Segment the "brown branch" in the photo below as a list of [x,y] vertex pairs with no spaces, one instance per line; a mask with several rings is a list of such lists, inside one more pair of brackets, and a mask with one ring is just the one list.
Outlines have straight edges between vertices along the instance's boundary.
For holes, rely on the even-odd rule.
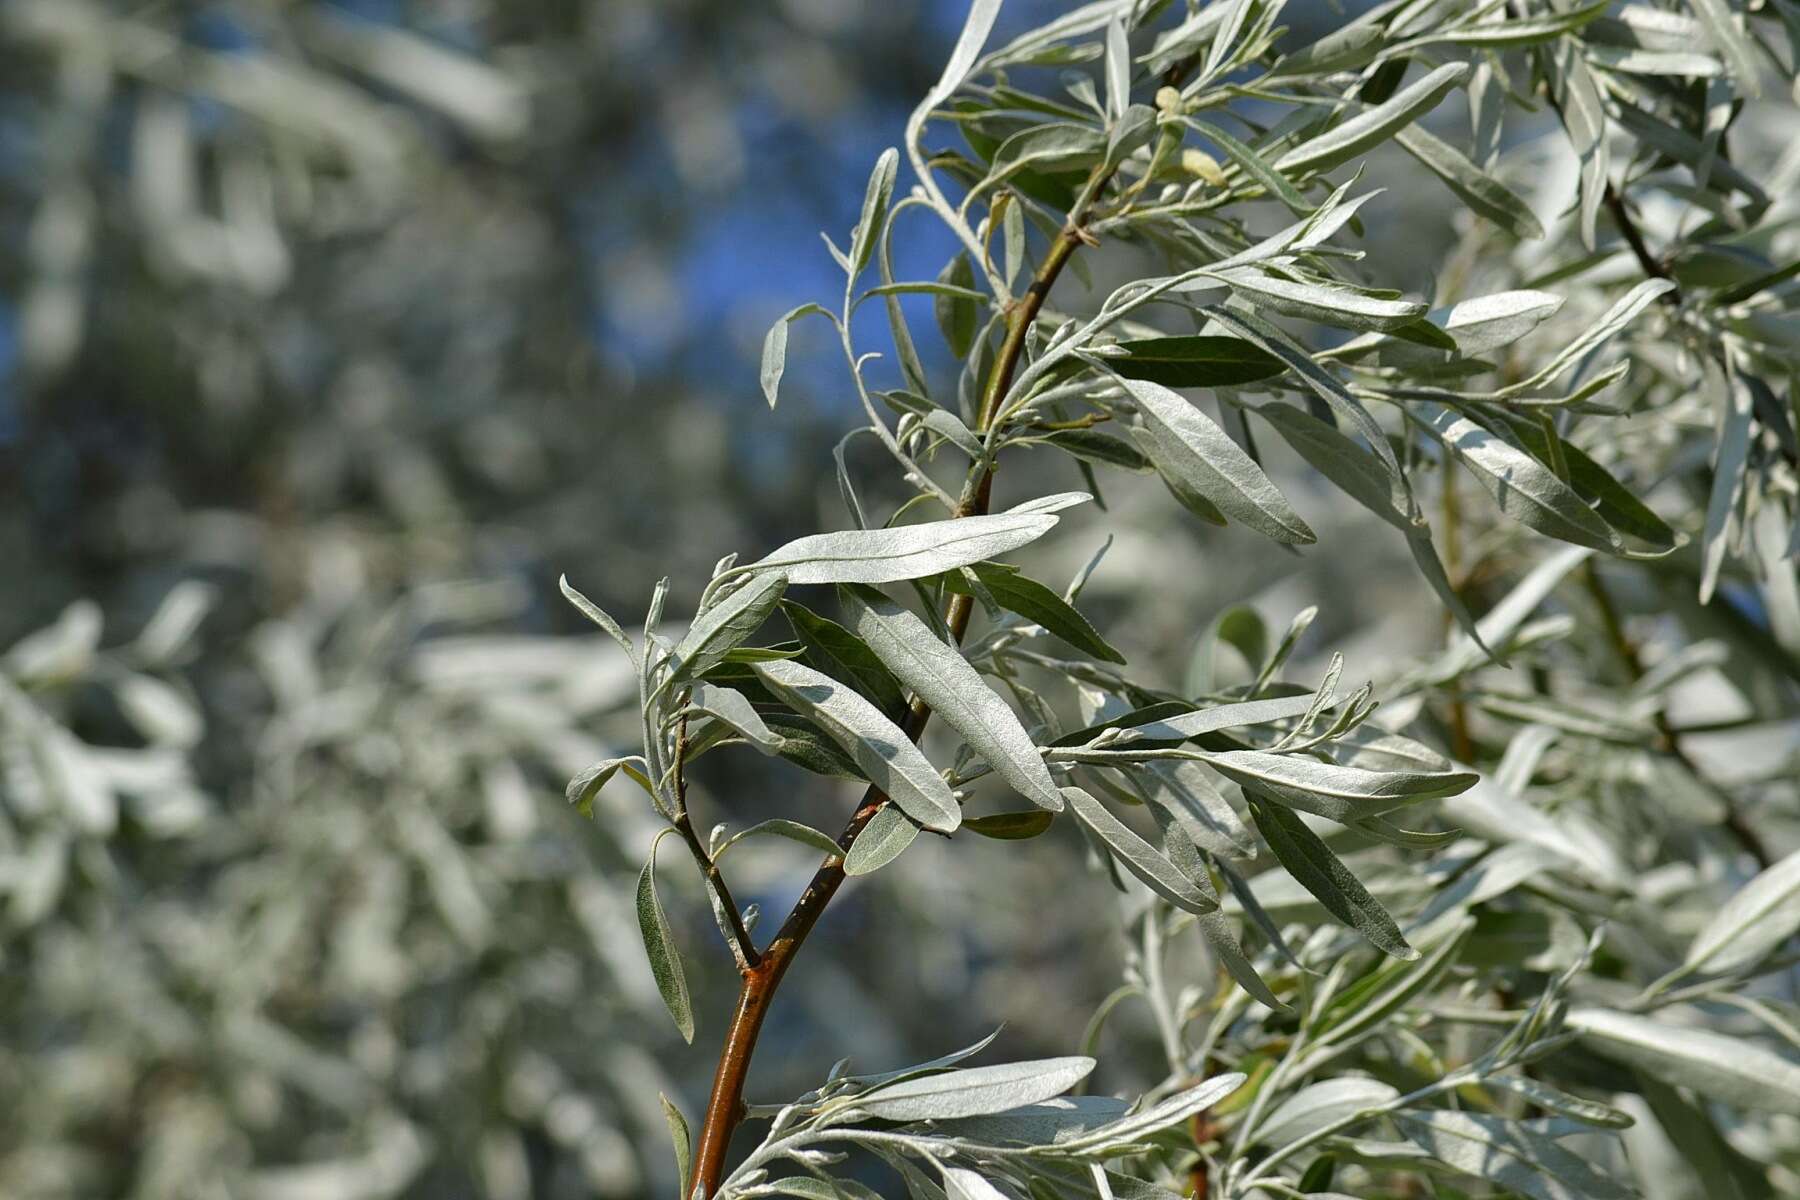
[[688,717],[684,714],[680,720],[673,770],[676,804],[673,825],[689,849],[705,880],[710,900],[724,932],[740,973],[755,967],[759,958],[754,943],[720,869],[693,829],[686,804],[687,785],[685,773],[685,760],[688,747]]
[[[1604,194],[1604,202],[1615,224],[1626,241],[1642,270],[1648,276],[1675,282],[1667,267],[1651,253],[1643,236],[1629,212],[1619,191],[1608,180]],[[1668,303],[1679,304],[1681,299],[1679,286],[1663,294],[1663,299]]]
[[[692,1195],[705,1199],[715,1193],[722,1178],[731,1137],[744,1112],[742,1095],[757,1039],[777,989],[798,952],[846,878],[843,861],[854,840],[889,798],[871,785],[838,839],[839,852],[824,860],[767,948],[741,968],[742,983],[695,1148]],[[1085,213],[1072,215],[1053,241],[1029,288],[1009,313],[1007,334],[983,392],[977,431],[985,433],[1010,387],[1025,351],[1028,335],[1050,291],[1071,255],[1087,236],[1082,228]],[[986,514],[990,503],[993,470],[992,463],[970,474],[956,511],[958,517]],[[944,619],[954,639],[960,642],[972,617],[973,597],[952,595]],[[922,736],[931,714],[929,706],[915,697],[903,723],[904,732],[915,742]],[[1105,177],[1095,183],[1091,194],[1098,194]]]

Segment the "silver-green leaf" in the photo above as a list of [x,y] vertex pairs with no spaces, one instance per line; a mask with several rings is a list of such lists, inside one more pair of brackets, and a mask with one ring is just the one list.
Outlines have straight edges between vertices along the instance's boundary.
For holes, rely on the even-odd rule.
[[744,569],[782,572],[792,585],[897,582],[924,578],[1001,555],[1036,540],[1056,524],[1056,516],[1042,513],[1002,513],[884,529],[837,531],[798,538]]
[[1006,783],[1026,799],[1046,810],[1061,811],[1063,800],[1039,750],[1012,709],[987,684],[957,649],[944,642],[923,620],[874,589],[845,588],[849,626],[903,685],[926,702],[937,716],[966,740]]
[[959,826],[962,810],[944,779],[900,728],[859,693],[830,677],[794,661],[775,661],[750,665],[761,681],[786,704],[812,721],[848,753],[870,780],[907,813],[925,827],[947,832]]

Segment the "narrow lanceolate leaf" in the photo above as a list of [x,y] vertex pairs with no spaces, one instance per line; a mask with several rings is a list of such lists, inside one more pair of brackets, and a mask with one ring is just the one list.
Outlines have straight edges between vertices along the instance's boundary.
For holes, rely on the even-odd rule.
[[1007,1194],[976,1172],[967,1168],[942,1166],[943,1193],[947,1200],[1008,1200]]
[[1121,1148],[1138,1144],[1150,1135],[1184,1121],[1214,1106],[1241,1087],[1247,1078],[1244,1074],[1234,1072],[1209,1079],[1163,1100],[1148,1109],[1124,1117],[1079,1136],[1065,1139],[1056,1145],[1057,1154],[1099,1156]]
[[1286,175],[1323,171],[1348,161],[1387,140],[1436,106],[1443,96],[1467,77],[1471,67],[1465,63],[1452,63],[1439,67],[1376,107],[1362,112],[1323,134],[1297,146],[1277,160],[1275,167]]
[[1631,1200],[1637,1193],[1596,1170],[1588,1160],[1522,1123],[1471,1112],[1403,1110],[1392,1116],[1403,1132],[1436,1159],[1465,1174],[1485,1180],[1505,1190],[1542,1200]]
[[[978,330],[979,302],[967,296],[950,293],[938,295],[934,302],[934,313],[941,332],[954,357],[960,360],[967,357],[972,347]],[[938,281],[964,291],[971,291],[975,286],[974,269],[967,252],[960,252],[946,265]]]
[[963,828],[986,837],[999,840],[1019,840],[1033,838],[1047,831],[1054,822],[1054,814],[1041,809],[1031,809],[965,818]]
[[[1071,646],[1100,660],[1122,665],[1126,661],[1081,614],[1048,587],[1013,570],[996,564],[980,563],[969,568],[996,603],[1045,629]],[[953,592],[972,594],[972,586],[961,573],[953,572],[943,576],[945,586]]]
[[1558,540],[1611,552],[1621,548],[1620,539],[1574,490],[1539,461],[1472,420],[1447,407],[1422,402],[1407,409],[1408,414],[1439,439],[1492,495],[1501,511],[1510,518]]
[[1244,786],[1261,789],[1288,806],[1343,823],[1378,815],[1426,799],[1457,795],[1473,786],[1479,777],[1467,772],[1376,771],[1324,762],[1301,754],[1279,754],[1253,750],[1236,750],[1205,754],[1206,764]]
[[1225,729],[1263,725],[1304,716],[1319,699],[1318,693],[1306,693],[1301,695],[1221,704],[1129,727],[1116,744],[1123,745],[1136,740],[1182,740]]
[[[629,764],[639,759],[635,756],[603,758],[571,778],[566,787],[566,800],[585,816],[592,816],[593,801],[605,784],[622,768],[629,769]],[[639,771],[636,776],[643,780],[648,791],[648,780]]]
[[1106,349],[1106,364],[1114,373],[1129,379],[1146,380],[1174,388],[1232,386],[1280,376],[1288,367],[1271,354],[1238,337],[1189,335],[1126,340]]
[[1502,395],[1524,394],[1552,382],[1566,370],[1586,357],[1590,352],[1622,330],[1652,303],[1677,287],[1671,280],[1658,278],[1644,281],[1614,303],[1600,319],[1586,327],[1579,336],[1555,356],[1551,362],[1527,379],[1503,390]]
[[1217,856],[1246,858],[1254,856],[1254,842],[1235,810],[1199,764],[1184,760],[1164,760],[1142,764],[1142,769],[1133,772],[1134,781],[1152,803],[1168,811],[1186,836],[1196,845]]
[[1483,1086],[1508,1091],[1547,1111],[1602,1128],[1619,1129],[1630,1127],[1636,1122],[1631,1115],[1612,1106],[1573,1095],[1525,1075],[1497,1075],[1483,1079]]
[[711,716],[737,732],[749,743],[765,754],[778,754],[785,740],[770,728],[743,694],[731,688],[708,684],[698,684],[693,688],[689,701],[689,707]]
[[1152,465],[1148,457],[1129,443],[1119,438],[1091,429],[1070,429],[1056,431],[1042,436],[1041,441],[1059,448],[1083,463],[1095,463],[1136,472],[1149,471]]
[[1250,267],[1220,271],[1216,277],[1228,283],[1232,289],[1253,305],[1321,324],[1343,328],[1370,330],[1393,330],[1414,321],[1426,312],[1425,304],[1370,296],[1348,288],[1295,281]]
[[889,804],[879,809],[855,838],[845,858],[844,870],[847,875],[854,876],[869,874],[890,862],[911,845],[918,835],[920,826],[906,815],[896,804]]
[[1437,176],[1474,211],[1488,218],[1520,239],[1536,239],[1545,236],[1541,224],[1523,199],[1472,162],[1454,147],[1418,126],[1400,131],[1395,137],[1400,146]]
[[1407,493],[1399,477],[1386,470],[1380,461],[1333,426],[1294,406],[1279,403],[1262,405],[1254,411],[1271,423],[1294,450],[1318,472],[1361,505],[1408,536],[1408,548],[1425,579],[1465,631],[1475,631],[1475,619],[1451,583],[1431,539],[1430,527],[1418,518],[1411,496]]
[[1727,0],[1690,0],[1690,5],[1704,26],[1711,41],[1729,65],[1734,83],[1745,96],[1755,98],[1760,97],[1759,64],[1754,44],[1740,25]]
[[758,571],[778,571],[787,575],[790,585],[897,582],[925,578],[1003,554],[1036,540],[1056,524],[1055,515],[1036,513],[977,516],[886,529],[841,531],[811,535],[789,542],[750,567]]
[[1330,33],[1309,45],[1282,58],[1268,73],[1273,78],[1288,78],[1311,75],[1322,75],[1359,68],[1372,60],[1382,47],[1387,32],[1377,25],[1352,25]]
[[1268,403],[1254,409],[1257,415],[1271,424],[1300,457],[1343,492],[1388,523],[1410,535],[1417,527],[1413,522],[1410,502],[1397,477],[1384,467],[1381,461],[1331,424],[1321,420],[1302,409],[1286,403]]
[[1206,894],[1151,845],[1117,818],[1102,804],[1080,788],[1063,788],[1063,794],[1076,817],[1095,834],[1122,865],[1154,892],[1178,907],[1197,914],[1212,912],[1218,907],[1216,898]]
[[1693,940],[1685,959],[1687,969],[1722,975],[1756,964],[1800,929],[1800,851],[1768,867],[1732,896]]
[[867,777],[909,815],[926,827],[942,831],[954,830],[960,822],[961,810],[947,783],[903,731],[857,692],[828,676],[794,661],[777,661],[751,665],[762,682],[787,705],[812,721],[848,753]]
[[663,835],[659,834],[640,876],[636,893],[636,909],[639,926],[657,988],[675,1024],[687,1042],[692,1043],[695,1030],[689,991],[679,953],[657,893],[654,874],[656,845]]
[[1231,977],[1256,1001],[1278,1012],[1291,1011],[1269,988],[1245,953],[1228,919],[1220,911],[1196,916],[1196,923],[1213,954]]
[[1040,752],[1010,707],[984,681],[958,650],[942,641],[919,617],[871,588],[846,589],[851,627],[903,685],[928,704],[936,715],[965,739],[1014,790],[1039,807],[1058,812],[1063,803]]
[[1142,380],[1122,380],[1151,433],[1158,465],[1212,503],[1225,515],[1277,541],[1294,545],[1316,542],[1316,536],[1257,465],[1227,433],[1178,394],[1161,385]]
[[1398,1098],[1400,1093],[1392,1085],[1367,1077],[1345,1076],[1316,1083],[1302,1089],[1277,1106],[1256,1130],[1256,1144],[1279,1148],[1308,1135],[1354,1112],[1377,1107]]
[[1631,1066],[1667,1084],[1690,1087],[1704,1098],[1747,1109],[1800,1116],[1800,1063],[1740,1037],[1677,1025],[1669,1021],[1590,1007],[1569,1012],[1565,1027],[1581,1035],[1582,1043],[1595,1052]]
[[1399,475],[1400,468],[1385,434],[1369,412],[1348,390],[1341,381],[1313,360],[1311,356],[1276,326],[1257,315],[1209,305],[1202,310],[1212,320],[1242,336],[1285,362],[1305,386],[1364,437],[1389,471]]
[[788,338],[788,327],[795,320],[807,314],[831,315],[823,307],[815,303],[808,303],[792,309],[773,324],[765,337],[761,358],[760,377],[763,392],[771,408],[776,407],[780,382],[784,372]]
[[571,585],[565,574],[559,578],[559,588],[565,597],[579,612],[609,635],[626,653],[633,663],[637,663],[637,652],[631,640],[613,618],[581,592]]
[[975,65],[997,18],[1003,0],[973,0],[958,40],[940,78],[923,100],[918,113],[927,113],[959,88]]
[[774,836],[786,839],[830,855],[837,854],[839,849],[835,841],[823,832],[806,825],[786,819],[776,818],[760,822],[731,836],[718,846],[713,855],[715,862],[734,844],[753,837]]
[[1597,1],[1565,12],[1536,16],[1508,16],[1504,19],[1483,23],[1467,23],[1427,32],[1394,44],[1390,51],[1395,52],[1435,44],[1449,43],[1496,49],[1525,46],[1552,40],[1566,34],[1576,32],[1600,18],[1610,6],[1610,0]]
[[898,163],[898,152],[890,147],[880,155],[868,181],[859,222],[854,232],[850,257],[854,268],[853,275],[866,267],[874,251],[894,187]]
[[753,575],[734,591],[699,615],[673,650],[670,683],[675,686],[701,675],[724,660],[726,655],[750,637],[774,610],[788,582],[786,576],[778,573]]
[[1104,58],[1107,92],[1107,109],[1112,121],[1120,118],[1129,106],[1130,82],[1130,54],[1123,14],[1118,14],[1107,25]]
[[802,646],[807,664],[854,688],[894,720],[899,720],[907,708],[907,697],[892,675],[870,649],[848,629],[790,600],[784,600],[781,607]]
[[1091,127],[1063,122],[1033,125],[1011,136],[996,150],[989,174],[979,187],[981,191],[993,187],[1022,171],[1053,172],[1085,170],[1098,161],[1105,152],[1107,143],[1105,135]]
[[1277,804],[1251,799],[1251,815],[1281,865],[1337,919],[1361,933],[1373,946],[1394,957],[1409,960],[1417,958],[1419,953],[1409,945],[1386,910],[1299,817]]
[[1442,328],[1456,342],[1459,353],[1466,357],[1474,357],[1505,346],[1526,335],[1562,307],[1563,299],[1551,293],[1529,290],[1516,290],[1482,296],[1434,310],[1428,314],[1428,319]]
[[880,1120],[913,1121],[981,1116],[1042,1102],[1064,1093],[1091,1073],[1096,1063],[1092,1058],[1074,1056],[948,1071],[904,1080],[839,1102],[841,1106]]
[[1753,414],[1753,395],[1744,380],[1734,375],[1724,376],[1710,370],[1708,376],[1718,381],[1723,409],[1713,474],[1702,534],[1702,572],[1699,590],[1700,603],[1708,604],[1716,586],[1725,556],[1728,528],[1744,486]]
[[691,1176],[692,1138],[688,1123],[678,1107],[664,1094],[659,1092],[659,1097],[668,1127],[675,1156],[681,1197],[688,1195]]
[[1279,200],[1298,216],[1312,215],[1314,209],[1283,172],[1272,165],[1253,148],[1241,142],[1222,129],[1199,121],[1190,121],[1191,125],[1203,136],[1214,142],[1232,161],[1272,196]]

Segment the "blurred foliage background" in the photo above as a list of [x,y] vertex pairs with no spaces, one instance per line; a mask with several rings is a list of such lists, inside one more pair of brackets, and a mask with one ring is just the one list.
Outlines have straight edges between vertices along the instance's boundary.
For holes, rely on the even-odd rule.
[[[789,402],[772,418],[756,387],[756,353],[771,318],[836,286],[818,231],[852,225],[869,165],[937,74],[966,7],[958,0],[112,0],[0,2],[0,564],[0,873],[0,1196],[637,1197],[673,1187],[658,1090],[698,1109],[711,1056],[682,1049],[656,998],[628,905],[654,825],[619,793],[604,837],[563,804],[563,780],[628,737],[630,672],[555,596],[560,571],[613,612],[639,613],[658,574],[692,597],[719,556],[844,523],[827,463],[855,403],[816,330],[796,328]],[[995,844],[921,848],[835,906],[766,1031],[751,1098],[801,1091],[849,1046],[872,1068],[935,1054],[1007,1021],[1011,1057],[1066,1050],[1117,977],[1113,898],[1069,836],[1022,855]],[[1120,536],[1086,603],[1124,650],[1180,679],[1194,632],[1227,603],[1251,599],[1277,622],[1329,594],[1307,646],[1349,651],[1352,675],[1440,640],[1444,624],[1391,538],[1370,537],[1362,554],[1277,556],[1245,533],[1184,523],[1153,481],[1119,488],[1036,573],[1065,580],[1111,528]],[[1459,235],[1447,195],[1401,187],[1369,233],[1422,288]],[[701,810],[732,820],[788,812],[833,828],[848,791],[777,794],[760,763],[698,769]],[[802,847],[750,845],[740,855],[741,894],[783,911],[814,865]],[[730,989],[723,955],[699,953],[702,1041],[715,1038]],[[948,236],[922,222],[897,246],[901,279],[944,261]],[[1158,1069],[1125,1018],[1108,1035],[1108,1070]],[[667,898],[689,943],[714,948],[697,886]],[[1000,31],[1040,23],[1064,5],[1019,0]],[[1289,6],[1288,25],[1342,19],[1319,2]],[[1314,505],[1320,537],[1366,519]],[[1569,191],[1572,173],[1558,163],[1539,186]]]

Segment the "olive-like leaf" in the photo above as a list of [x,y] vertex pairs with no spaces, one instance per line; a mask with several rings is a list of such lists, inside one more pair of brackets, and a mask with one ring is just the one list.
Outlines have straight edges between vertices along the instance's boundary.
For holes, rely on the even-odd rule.
[[1216,897],[1208,895],[1151,845],[1117,818],[1100,802],[1080,788],[1066,787],[1063,794],[1076,817],[1094,833],[1120,863],[1154,892],[1178,907],[1198,915],[1214,911],[1219,907]]
[[1738,891],[1715,913],[1694,939],[1683,962],[1689,970],[1725,974],[1756,964],[1800,929],[1800,851],[1769,866]]
[[1250,806],[1253,819],[1281,865],[1337,919],[1361,933],[1371,944],[1393,957],[1407,960],[1416,959],[1419,952],[1409,945],[1386,910],[1301,819],[1278,804],[1260,801],[1252,797]]
[[1047,810],[1033,809],[964,818],[963,828],[985,837],[1000,840],[1020,840],[1036,837],[1047,831],[1054,822],[1055,815]]
[[1448,407],[1422,402],[1407,409],[1409,415],[1444,444],[1494,498],[1501,511],[1510,518],[1547,535],[1570,543],[1614,553],[1623,547],[1619,538],[1573,489],[1544,464],[1480,424]]
[[1213,335],[1188,335],[1125,340],[1103,349],[1106,364],[1114,373],[1129,379],[1146,380],[1173,388],[1233,386],[1279,376],[1288,369],[1279,359],[1242,338]]
[[987,1115],[1041,1102],[1064,1093],[1091,1073],[1096,1063],[1091,1057],[1067,1057],[953,1070],[907,1079],[837,1102],[870,1118],[895,1121],[918,1121]]
[[896,177],[898,162],[898,151],[890,147],[880,155],[868,181],[860,217],[853,236],[850,255],[854,275],[866,267],[874,251],[878,235],[886,216]]
[[1373,108],[1365,110],[1317,137],[1301,143],[1276,161],[1275,168],[1286,174],[1323,171],[1347,161],[1382,143],[1432,109],[1453,88],[1465,80],[1471,68],[1467,63],[1456,62],[1441,66]]
[[914,821],[896,804],[888,804],[880,808],[857,835],[845,857],[844,870],[847,875],[856,876],[870,873],[889,863],[913,843],[920,830],[920,825]]
[[958,650],[941,640],[919,617],[871,588],[845,589],[852,629],[900,681],[928,704],[936,715],[966,740],[1008,785],[1029,801],[1051,811],[1060,811],[1063,802],[1040,752],[1012,709],[984,681]]
[[[1075,648],[1100,660],[1124,665],[1125,658],[1103,638],[1088,620],[1050,588],[1014,570],[997,564],[979,563],[969,568],[992,599],[1004,608],[1038,625]],[[942,577],[946,589],[963,594],[972,594],[972,585],[961,573],[951,572]]]
[[760,379],[763,392],[771,410],[777,405],[780,382],[785,370],[789,325],[798,318],[811,314],[830,316],[828,311],[817,303],[807,303],[790,310],[772,325],[765,337],[761,356]]
[[691,1178],[692,1156],[692,1137],[687,1121],[677,1105],[669,1099],[666,1094],[659,1092],[659,1098],[669,1131],[675,1157],[681,1196],[687,1197]]
[[1317,538],[1260,468],[1224,430],[1168,387],[1144,380],[1122,380],[1153,438],[1153,455],[1159,466],[1206,498],[1224,514],[1277,541],[1290,544],[1310,544]]
[[1042,513],[1002,513],[884,529],[839,531],[805,536],[788,543],[744,569],[782,572],[792,585],[897,582],[925,578],[1003,554],[1036,540],[1056,524],[1056,516]]
[[1631,1200],[1637,1193],[1598,1171],[1588,1160],[1525,1124],[1479,1113],[1438,1110],[1403,1110],[1392,1115],[1402,1132],[1438,1160],[1461,1172],[1485,1180],[1505,1190],[1540,1200]]
[[691,1044],[695,1031],[690,995],[679,951],[674,943],[671,929],[657,893],[654,874],[656,845],[669,830],[665,830],[653,843],[649,857],[640,875],[636,892],[636,910],[640,931],[650,963],[654,980],[667,1009],[685,1040]]
[[675,686],[704,674],[755,632],[775,609],[788,583],[784,574],[776,573],[752,575],[739,587],[700,614],[674,648],[670,681]]
[[962,811],[947,783],[905,733],[869,701],[844,684],[795,661],[777,661],[751,665],[762,682],[787,705],[816,724],[851,756],[867,777],[909,815],[928,828],[949,832],[958,826]]
[[1707,1099],[1758,1111],[1800,1115],[1800,1062],[1743,1038],[1709,1030],[1678,1025],[1666,1020],[1596,1008],[1573,1009],[1566,1018],[1566,1028],[1580,1035],[1583,1045],[1595,1052],[1638,1069],[1666,1083],[1689,1087]]

